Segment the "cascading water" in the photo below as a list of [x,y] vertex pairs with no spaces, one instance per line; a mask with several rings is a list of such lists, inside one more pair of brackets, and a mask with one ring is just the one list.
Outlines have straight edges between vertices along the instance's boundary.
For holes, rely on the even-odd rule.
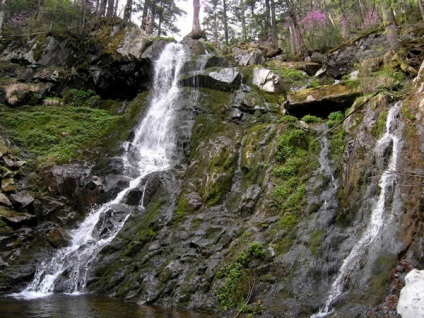
[[375,151],[377,155],[387,153],[388,148],[392,150],[388,164],[379,181],[380,192],[377,203],[371,214],[370,220],[365,230],[360,239],[353,248],[349,254],[344,260],[336,278],[331,287],[326,302],[319,312],[311,316],[311,318],[321,318],[326,317],[334,312],[332,307],[342,294],[351,274],[357,267],[366,250],[371,248],[381,234],[386,220],[386,201],[389,191],[398,181],[397,170],[397,163],[400,151],[400,137],[401,129],[397,119],[402,104],[398,102],[390,108],[387,116],[385,133],[376,143]]
[[123,226],[130,213],[114,216],[113,226],[103,220],[108,216],[121,213],[115,211],[118,206],[123,205],[126,194],[131,190],[139,187],[142,180],[152,172],[165,170],[172,165],[175,155],[176,142],[174,132],[174,102],[179,94],[178,77],[186,58],[186,53],[180,44],[169,43],[165,48],[155,64],[154,85],[154,91],[149,108],[144,118],[136,129],[133,141],[125,145],[126,150],[122,158],[125,169],[124,173],[132,179],[128,187],[120,192],[113,200],[92,211],[79,227],[71,232],[72,241],[70,246],[61,249],[49,260],[42,263],[38,268],[33,280],[25,290],[14,296],[24,298],[33,298],[46,296],[55,290],[55,285],[59,278],[66,281],[60,291],[66,293],[77,293],[83,291],[86,285],[86,276],[91,263],[102,248],[112,241]]

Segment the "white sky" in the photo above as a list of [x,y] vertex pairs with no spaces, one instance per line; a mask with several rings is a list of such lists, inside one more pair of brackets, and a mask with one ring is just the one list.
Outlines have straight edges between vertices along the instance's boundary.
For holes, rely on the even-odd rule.
[[188,13],[184,16],[177,19],[177,27],[181,30],[179,35],[175,34],[174,36],[178,41],[180,40],[186,35],[190,33],[192,29],[193,13],[193,4],[192,0],[176,0],[176,5],[180,8],[187,12]]

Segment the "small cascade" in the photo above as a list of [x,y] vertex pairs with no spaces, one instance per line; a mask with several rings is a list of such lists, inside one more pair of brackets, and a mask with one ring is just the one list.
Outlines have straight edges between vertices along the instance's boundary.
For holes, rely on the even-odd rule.
[[[140,184],[146,176],[153,172],[167,170],[174,162],[176,143],[174,130],[175,126],[174,119],[175,115],[174,102],[180,92],[177,83],[180,72],[186,60],[186,53],[180,44],[169,43],[165,48],[155,64],[154,85],[154,91],[147,113],[135,131],[135,136],[133,141],[124,145],[125,152],[122,158],[126,175],[132,179],[128,187],[120,192],[113,200],[91,211],[79,227],[71,232],[72,241],[70,246],[61,249],[49,260],[44,261],[37,269],[34,279],[25,290],[13,296],[27,299],[46,296],[58,289],[65,293],[77,294],[84,291],[86,284],[87,273],[96,256],[102,248],[111,242],[122,228],[131,213],[131,209],[125,205],[125,197],[130,190],[140,188],[144,192],[144,187]],[[60,281],[60,289],[55,285]],[[143,202],[140,202],[140,208],[143,208]]]
[[402,103],[398,102],[390,108],[387,116],[385,133],[376,143],[375,151],[377,155],[386,153],[390,153],[390,157],[386,168],[379,181],[380,192],[377,203],[371,214],[370,220],[364,232],[349,254],[344,260],[336,278],[331,287],[326,302],[319,312],[311,316],[311,318],[321,318],[326,317],[334,312],[332,307],[342,294],[349,280],[351,274],[358,266],[361,259],[382,234],[386,218],[391,216],[386,216],[386,200],[391,188],[396,185],[398,178],[396,173],[397,169],[397,163],[400,151],[400,137],[401,130],[397,120]]

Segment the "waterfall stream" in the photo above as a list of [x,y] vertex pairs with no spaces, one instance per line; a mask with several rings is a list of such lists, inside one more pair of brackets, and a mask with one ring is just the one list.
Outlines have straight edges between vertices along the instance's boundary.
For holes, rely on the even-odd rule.
[[[179,75],[186,58],[186,54],[181,44],[170,43],[166,46],[155,64],[153,93],[149,107],[143,119],[135,130],[135,136],[132,142],[124,144],[125,152],[122,158],[125,168],[123,173],[131,179],[128,187],[123,190],[111,201],[91,211],[87,217],[79,226],[70,233],[72,240],[70,246],[61,249],[50,259],[43,262],[38,266],[34,279],[25,290],[13,296],[27,299],[45,296],[54,292],[56,283],[59,278],[66,280],[62,292],[76,294],[83,291],[86,285],[87,272],[94,259],[101,249],[112,241],[123,226],[130,213],[119,212],[119,206],[124,205],[124,198],[131,189],[140,188],[140,184],[147,175],[153,172],[165,170],[171,166],[175,157],[176,143],[174,129],[174,119],[175,115],[174,102],[180,92],[177,84]],[[103,220],[113,215],[113,226]]]
[[390,153],[390,157],[387,165],[379,181],[380,193],[376,204],[372,211],[370,219],[366,228],[359,239],[343,262],[340,268],[336,278],[332,284],[328,295],[324,305],[319,312],[311,316],[311,318],[321,318],[326,317],[334,312],[332,307],[342,294],[350,278],[351,273],[357,268],[360,261],[366,252],[380,236],[385,224],[386,216],[386,201],[388,194],[390,188],[394,186],[397,182],[398,177],[396,173],[397,169],[397,163],[400,151],[400,136],[401,130],[398,123],[398,117],[402,103],[398,102],[389,109],[386,121],[385,133],[377,142],[375,148],[375,152],[377,156],[384,156],[385,153]]

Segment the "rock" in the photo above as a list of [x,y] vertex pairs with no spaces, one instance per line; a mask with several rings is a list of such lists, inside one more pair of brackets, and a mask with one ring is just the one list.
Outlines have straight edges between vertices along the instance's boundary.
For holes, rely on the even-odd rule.
[[7,193],[11,193],[16,192],[17,188],[16,188],[14,179],[12,178],[6,178],[8,179],[3,179],[1,182],[1,188],[2,192]]
[[338,110],[343,110],[351,106],[355,99],[360,93],[358,89],[350,88],[344,85],[326,85],[315,88],[301,90],[289,93],[287,97],[288,103],[285,107],[291,115],[302,116],[305,114],[309,114],[322,116]]
[[0,136],[0,158],[7,154],[9,151],[9,149],[7,145],[5,140],[3,140]]
[[207,69],[203,71],[195,71],[187,73],[181,77],[180,84],[183,86],[209,88],[222,91],[233,91],[239,88],[241,84],[241,74],[234,68],[222,68],[218,70],[215,68],[211,69]]
[[240,48],[233,48],[233,53],[237,62],[237,65],[241,66],[256,65],[263,65],[265,62],[265,58],[261,50],[257,49],[255,49],[249,53],[247,51],[239,49]]
[[185,195],[185,199],[187,200],[187,206],[190,211],[195,211],[199,209],[203,204],[201,196],[196,192],[192,192]]
[[141,205],[143,204],[142,200],[144,192],[144,190],[142,189],[131,189],[127,194],[125,200],[126,204],[136,206]]
[[2,193],[0,193],[0,205],[6,206],[11,208],[12,204],[8,198]]
[[69,245],[71,241],[71,237],[68,232],[64,229],[60,227],[56,227],[49,232],[47,236],[47,239],[49,242],[53,247],[58,248],[64,247]]
[[424,317],[424,270],[413,269],[405,276],[405,286],[401,290],[399,299],[397,307],[397,312],[404,318],[409,318]]
[[241,198],[240,205],[238,212],[243,215],[245,215],[253,213],[254,208],[259,198],[262,191],[261,187],[259,185],[255,184],[248,187],[248,188],[242,196]]
[[142,59],[148,59],[151,61],[155,61],[160,54],[164,48],[164,47],[170,42],[166,40],[158,40],[160,41],[155,41],[150,44],[144,51],[141,56]]
[[261,68],[254,68],[253,73],[253,81],[252,79],[253,84],[257,86],[262,90],[269,92],[280,92],[281,90],[281,78],[270,70]]
[[7,224],[15,228],[19,227],[23,225],[35,225],[36,221],[36,216],[31,214],[13,211],[7,210],[5,210],[0,207],[0,219],[4,220]]
[[37,104],[50,87],[50,84],[45,84],[39,83],[35,84],[31,83],[11,83],[13,84],[8,84],[4,86],[5,96],[5,102],[11,106],[17,106],[25,104]]
[[145,37],[142,36],[140,28],[139,28],[134,25],[125,29],[125,33],[123,38],[119,44],[117,51],[118,53],[127,58],[141,58],[142,53],[153,43]]
[[15,208],[19,211],[26,209],[31,212],[34,212],[34,206],[33,208],[34,198],[26,192],[25,193],[24,191],[13,194],[10,195],[11,200]]
[[92,81],[96,87],[96,92],[105,98],[119,98],[132,99],[140,92],[148,89],[151,78],[150,68],[151,64],[149,59],[145,58],[135,61],[115,61],[107,55],[98,59],[96,64],[89,67],[89,71]]
[[67,165],[57,165],[52,167],[48,167],[44,168],[41,172],[45,185],[51,194],[56,195],[71,197],[74,195],[76,190],[81,187],[82,188],[86,184],[86,180],[91,172],[91,166],[83,164],[69,164]]
[[299,70],[304,72],[308,75],[311,76],[315,75],[317,71],[321,68],[321,64],[319,63],[314,62],[298,61],[292,61],[288,62],[277,60],[273,60],[268,63],[273,65],[273,67],[278,68],[289,68]]

